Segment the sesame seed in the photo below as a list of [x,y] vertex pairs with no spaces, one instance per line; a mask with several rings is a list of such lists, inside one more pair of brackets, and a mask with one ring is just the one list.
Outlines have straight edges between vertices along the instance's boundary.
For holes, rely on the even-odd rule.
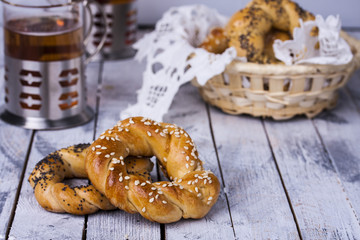
[[160,190],[158,190],[158,194],[162,194],[164,193]]
[[115,155],[115,152],[111,152],[110,154],[111,156]]
[[181,190],[185,188],[181,185],[179,185],[179,187]]
[[187,169],[189,168],[189,164],[187,162],[186,165],[185,165]]
[[127,186],[125,186],[125,189],[129,190],[129,187]]
[[165,134],[162,132],[160,132],[160,136],[165,137]]
[[211,201],[209,201],[208,200],[207,205],[210,205],[211,203]]
[[132,118],[130,118],[129,121],[130,124],[134,124],[134,120],[133,122]]
[[151,204],[154,200],[154,196],[153,198],[150,198],[149,201]]
[[158,133],[159,131],[159,129],[157,129],[156,128],[155,133]]
[[114,167],[110,167],[109,170],[112,171],[114,170]]
[[195,191],[198,192],[199,192],[198,187],[195,187]]
[[201,193],[199,193],[198,192],[197,197],[200,197],[201,195]]
[[124,131],[123,130],[123,128],[119,127],[118,130],[120,132]]
[[189,148],[186,146],[184,146],[184,149],[188,150]]
[[178,183],[181,183],[182,181],[181,177],[178,181]]
[[109,137],[106,137],[106,140],[109,140]]
[[129,180],[131,178],[128,176],[123,177],[126,179],[124,180]]
[[187,184],[190,185],[191,185],[192,181],[190,179],[190,182],[189,180]]
[[145,212],[146,210],[146,208],[144,206],[142,209],[142,212]]
[[189,159],[189,156],[186,156],[186,161],[189,161],[190,157]]
[[123,178],[124,177],[120,176],[119,181],[122,182],[123,182]]
[[156,194],[155,199],[158,199],[159,195],[160,194]]
[[168,184],[163,184],[162,187],[166,187],[167,185]]
[[123,156],[118,157],[121,159],[119,160],[123,160],[124,159]]
[[144,182],[139,185],[141,186],[145,186],[147,184]]
[[121,165],[124,165],[124,161],[121,161]]
[[95,147],[92,147],[92,151],[95,151]]
[[109,158],[110,156],[111,155],[107,154],[106,153],[105,158]]
[[163,204],[167,204],[167,203],[164,199],[162,202]]
[[97,155],[100,155],[102,153],[100,152],[96,152]]
[[140,181],[139,180],[135,180],[134,184],[137,186],[138,184],[139,186]]
[[212,182],[212,180],[209,180],[209,184],[213,183]]
[[146,183],[151,184],[151,182],[147,180]]
[[115,138],[113,137],[110,138],[112,139],[110,140],[115,141]]
[[205,185],[207,183],[207,179],[205,179],[204,182]]
[[152,190],[154,191],[158,189],[155,187],[151,187],[151,191]]
[[105,147],[101,147],[102,150],[106,150],[108,148],[104,146]]
[[96,145],[96,148],[101,148],[101,145]]
[[104,139],[105,138],[104,134],[103,136],[100,136],[100,139]]
[[153,192],[151,192],[147,195],[152,196]]
[[126,130],[124,131],[129,132],[129,129],[127,128],[124,129]]

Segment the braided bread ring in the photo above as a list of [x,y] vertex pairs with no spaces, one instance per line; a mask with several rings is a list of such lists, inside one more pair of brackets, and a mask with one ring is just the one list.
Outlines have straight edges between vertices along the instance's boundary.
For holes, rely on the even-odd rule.
[[[66,178],[87,178],[87,174],[85,170],[85,158],[89,144],[79,144],[55,152],[50,154],[41,161],[37,163],[28,180],[34,189],[34,193],[37,200],[42,207],[49,211],[56,212],[66,212],[79,215],[94,213],[100,209],[105,210],[110,210],[115,208],[104,195],[97,191],[92,185],[75,187],[71,187],[61,182]],[[150,179],[149,173],[152,169],[153,165],[149,159],[134,159],[134,161],[127,159],[127,165],[129,169],[133,169],[132,174],[138,174]]]
[[[206,215],[218,198],[220,187],[217,177],[209,171],[204,171],[196,149],[192,140],[184,130],[174,125],[160,123],[144,118],[137,117],[124,120],[101,135],[91,146],[86,159],[86,168],[89,178],[94,186],[108,198],[113,205],[130,213],[138,212],[147,219],[162,223],[170,223],[183,218],[200,218]],[[156,156],[163,171],[172,181],[165,181],[153,183],[141,176],[127,173],[126,166],[122,163],[128,155]]]

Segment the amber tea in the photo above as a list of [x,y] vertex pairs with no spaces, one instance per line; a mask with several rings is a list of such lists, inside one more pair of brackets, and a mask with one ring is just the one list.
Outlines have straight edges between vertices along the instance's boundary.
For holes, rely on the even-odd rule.
[[18,59],[38,61],[58,61],[71,59],[79,57],[83,54],[83,30],[77,19],[72,19],[56,17],[32,17],[28,18],[21,18],[7,21],[4,28],[5,48],[5,55]]

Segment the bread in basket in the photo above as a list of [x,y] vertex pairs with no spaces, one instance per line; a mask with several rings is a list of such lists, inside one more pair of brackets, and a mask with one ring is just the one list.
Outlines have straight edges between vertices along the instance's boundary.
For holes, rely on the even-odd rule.
[[323,110],[332,108],[336,105],[337,99],[337,90],[345,84],[356,69],[360,67],[360,41],[350,36],[345,32],[341,32],[341,36],[347,41],[350,46],[354,56],[352,60],[347,64],[341,65],[295,65],[289,66],[278,64],[269,64],[247,63],[235,60],[227,66],[224,72],[209,79],[205,85],[199,85],[195,79],[191,82],[198,88],[203,99],[210,104],[220,108],[225,112],[231,114],[249,114],[253,116],[271,117],[276,120],[287,119],[299,114],[304,114],[310,118],[315,116]]

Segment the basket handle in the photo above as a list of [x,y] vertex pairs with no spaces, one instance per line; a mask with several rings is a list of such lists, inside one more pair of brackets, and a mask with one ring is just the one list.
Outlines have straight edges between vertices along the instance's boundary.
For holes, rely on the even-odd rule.
[[354,55],[354,70],[358,70],[356,69],[360,68],[360,40],[350,36],[349,34],[343,31],[341,31],[341,37],[343,37],[349,44],[351,48],[356,50],[356,53]]

